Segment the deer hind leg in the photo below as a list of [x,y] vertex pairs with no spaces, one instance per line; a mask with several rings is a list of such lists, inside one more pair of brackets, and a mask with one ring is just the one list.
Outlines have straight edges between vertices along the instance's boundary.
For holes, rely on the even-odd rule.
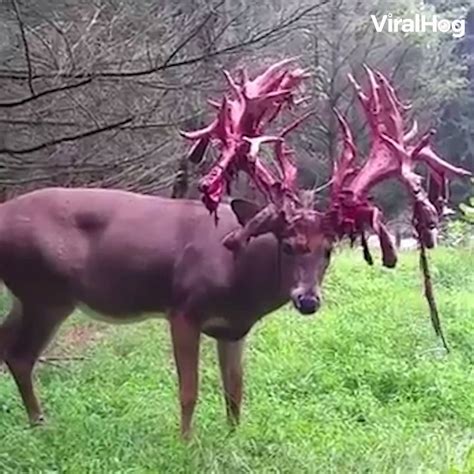
[[199,378],[198,374],[200,337],[200,328],[191,322],[184,314],[176,314],[170,316],[170,327],[175,361],[178,375],[180,404],[181,410],[181,436],[185,439],[189,439],[191,434],[191,427],[192,419],[198,395],[198,390]]
[[227,417],[229,424],[233,427],[239,424],[243,387],[243,375],[242,360],[244,343],[244,339],[237,341],[230,341],[218,340],[217,345],[218,355],[226,407]]
[[12,332],[13,337],[7,348],[4,359],[15,381],[19,391],[31,425],[41,424],[44,420],[42,409],[36,396],[33,384],[33,369],[39,357],[61,324],[73,310],[73,305],[49,307],[23,305],[21,315],[15,315],[15,326]]
[[22,306],[20,301],[12,296],[12,306],[9,312],[2,322],[0,326],[0,362],[4,361],[8,348],[13,342],[15,337],[15,333],[19,326],[21,321],[22,311]]

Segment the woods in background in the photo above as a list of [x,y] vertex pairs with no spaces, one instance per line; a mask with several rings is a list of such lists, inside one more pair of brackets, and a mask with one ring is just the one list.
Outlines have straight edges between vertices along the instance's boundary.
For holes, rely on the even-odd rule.
[[[335,106],[350,118],[361,152],[367,148],[366,128],[347,78],[348,71],[359,77],[364,62],[383,71],[396,85],[402,97],[413,101],[408,121],[416,117],[422,131],[432,127],[439,130],[434,143],[446,159],[473,171],[474,167],[474,9],[469,10],[469,1],[431,1],[422,6],[415,0],[380,1],[340,0],[263,0],[259,2],[219,0],[99,0],[92,2],[37,0],[7,0],[0,5],[0,187],[6,197],[39,187],[54,185],[115,187],[149,193],[184,194],[175,182],[176,174],[190,176],[189,193],[193,195],[195,171],[181,161],[187,145],[177,133],[178,129],[192,129],[202,125],[211,109],[206,99],[219,98],[225,86],[221,70],[247,65],[251,72],[284,57],[297,56],[299,64],[313,72],[306,107],[318,110],[291,138],[297,153],[300,181],[308,188],[318,188],[328,180],[331,163],[338,152],[338,127],[332,110]],[[466,36],[457,40],[444,33],[411,34],[376,32],[369,15],[389,13],[407,17],[417,12],[449,18],[466,18]],[[403,194],[395,185],[388,183],[376,195],[382,204],[395,216]],[[469,192],[467,183],[457,183],[452,188],[456,203],[464,200]]]

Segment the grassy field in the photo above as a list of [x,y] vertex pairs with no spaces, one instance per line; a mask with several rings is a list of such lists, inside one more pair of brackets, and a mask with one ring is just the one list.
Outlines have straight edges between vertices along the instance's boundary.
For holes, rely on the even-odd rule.
[[90,322],[79,315],[65,325],[51,354],[80,354],[85,359],[70,361],[61,367],[42,364],[38,372],[39,387],[50,422],[44,428],[29,430],[11,378],[0,371],[0,473],[312,473],[474,473],[474,257],[470,251],[439,249],[431,256],[439,306],[452,353],[446,357],[431,328],[421,288],[416,254],[404,254],[396,271],[366,267],[358,252],[345,252],[336,257],[325,285],[325,308],[314,318],[304,318],[287,306],[258,325],[251,334],[246,355],[246,392],[243,421],[237,432],[230,435],[226,425],[212,340],[205,339],[203,347],[201,395],[195,419],[195,435],[189,446],[179,442],[176,382],[166,325],[162,320],[127,326],[109,326]]

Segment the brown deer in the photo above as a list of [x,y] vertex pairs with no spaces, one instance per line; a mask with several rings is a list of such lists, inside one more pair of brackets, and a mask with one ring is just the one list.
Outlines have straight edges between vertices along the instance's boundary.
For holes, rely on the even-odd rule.
[[[284,138],[301,120],[295,122],[274,137],[262,136],[262,130],[285,105],[295,105],[294,91],[306,75],[300,69],[290,70],[283,61],[250,81],[244,72],[239,82],[227,76],[234,93],[220,104],[216,120],[208,128],[186,135],[197,142],[189,156],[195,162],[201,159],[209,143],[219,143],[221,153],[219,162],[201,182],[205,205],[215,215],[226,186],[238,170],[245,170],[270,202],[264,209],[239,199],[220,207],[217,222],[198,201],[167,199],[114,190],[49,188],[24,195],[0,205],[0,276],[13,296],[13,306],[0,328],[0,359],[5,362],[15,380],[31,423],[43,422],[43,414],[33,388],[32,371],[39,356],[62,322],[78,307],[85,307],[112,322],[135,321],[150,315],[165,313],[169,322],[173,349],[178,373],[182,435],[188,437],[198,391],[198,363],[201,333],[216,338],[228,418],[234,425],[239,419],[242,391],[242,352],[245,336],[256,322],[290,300],[301,314],[313,314],[321,304],[320,289],[335,237],[363,235],[364,227],[371,226],[381,237],[385,265],[395,265],[394,251],[383,225],[380,212],[367,198],[368,189],[383,177],[403,175],[400,163],[426,156],[429,150],[426,143],[411,149],[391,130],[398,107],[393,91],[380,77],[372,86],[370,99],[360,92],[370,118],[375,140],[371,155],[362,170],[354,166],[355,147],[345,120],[340,116],[345,138],[342,155],[333,171],[330,209],[324,213],[303,207],[296,186],[296,169]],[[436,221],[436,212],[425,219],[425,209],[433,210],[426,196],[417,187],[415,212],[420,235],[426,235]],[[277,169],[264,166],[258,158],[259,146],[264,142],[274,143]],[[436,177],[462,172],[437,159]],[[390,173],[374,174],[373,162],[383,159],[382,169],[390,168]]]

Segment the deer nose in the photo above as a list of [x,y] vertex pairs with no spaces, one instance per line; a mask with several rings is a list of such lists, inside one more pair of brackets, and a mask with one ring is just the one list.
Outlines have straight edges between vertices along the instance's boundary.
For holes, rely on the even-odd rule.
[[316,295],[308,295],[302,294],[297,296],[296,301],[296,307],[298,311],[302,314],[314,314],[319,308],[321,304],[320,298]]

